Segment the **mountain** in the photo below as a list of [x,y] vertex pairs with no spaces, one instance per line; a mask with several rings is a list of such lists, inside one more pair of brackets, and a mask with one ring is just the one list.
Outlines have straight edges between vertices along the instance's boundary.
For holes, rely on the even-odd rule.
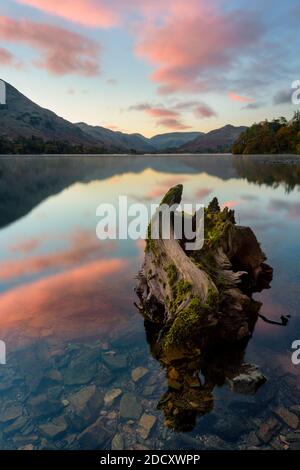
[[248,128],[244,126],[235,127],[231,125],[227,125],[220,128],[209,132],[205,134],[201,135],[192,141],[187,143],[178,148],[176,152],[183,153],[206,153],[231,152],[231,148],[234,143],[239,136]]
[[203,134],[202,132],[175,132],[156,135],[150,138],[147,138],[140,134],[136,133],[132,134],[128,134],[117,131],[113,131],[109,129],[99,126],[92,126],[82,122],[76,124],[81,130],[97,141],[103,142],[107,146],[111,145],[111,143],[129,152],[146,153],[160,152],[175,149]]
[[105,152],[110,153],[151,153],[161,151],[167,148],[175,148],[191,139],[195,138],[199,133],[170,133],[163,135],[155,136],[149,139],[140,134],[129,134],[118,132],[99,126],[92,126],[82,122],[74,124],[58,116],[53,112],[43,108],[33,102],[8,83],[5,82],[6,88],[6,106],[0,106],[0,137],[13,140],[21,138],[30,139],[34,137],[47,141],[66,142],[72,146],[84,146],[83,150],[93,148],[101,153]]
[[[0,136],[11,139],[15,139],[20,137],[29,138],[33,136],[38,137],[44,140],[48,140],[67,141],[75,145],[94,145],[95,141],[87,135],[77,126],[58,116],[53,112],[39,106],[26,97],[8,83],[6,83],[6,106],[1,106],[0,113]],[[99,140],[99,144],[104,145]]]
[[[186,153],[220,152],[229,151],[233,143],[247,127],[236,127],[228,125],[224,127],[205,134],[201,132],[174,132],[157,135],[151,138],[147,138],[140,134],[129,134],[118,132],[99,126],[92,126],[82,122],[74,124],[58,116],[53,112],[37,105],[5,81],[6,87],[6,105],[0,105],[0,153],[31,153],[35,154],[56,153],[153,153],[173,152]],[[26,141],[19,142],[20,138]]]
[[121,149],[125,152],[134,152],[139,153],[150,152],[155,152],[156,148],[151,144],[149,139],[138,133],[134,134],[128,134],[117,131],[113,131],[109,129],[99,126],[92,126],[82,122],[76,124],[84,133],[88,135],[97,142],[101,142],[108,147],[110,147],[113,145]]
[[185,144],[195,139],[205,133],[199,132],[171,132],[173,133],[168,133],[156,135],[149,139],[150,142],[154,148],[158,151],[169,150],[180,147]]
[[128,134],[111,130],[100,126],[92,126],[82,122],[75,124],[83,131],[88,134],[97,141],[102,141],[105,145],[109,145],[113,142],[115,146],[119,146],[125,150],[130,151],[146,153],[157,152],[161,152],[177,148],[203,134],[202,132],[175,132],[156,135],[150,138],[147,138],[140,134],[136,133],[132,134]]

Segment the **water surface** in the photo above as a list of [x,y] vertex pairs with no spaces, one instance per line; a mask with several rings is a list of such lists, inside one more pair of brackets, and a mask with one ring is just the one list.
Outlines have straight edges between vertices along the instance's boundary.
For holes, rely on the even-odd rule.
[[[299,297],[300,211],[299,187],[300,183],[300,160],[283,157],[241,157],[204,155],[192,156],[29,157],[0,158],[0,338],[7,343],[7,365],[0,365],[0,447],[4,449],[27,448],[111,448],[113,436],[120,447],[131,448],[240,448],[280,446],[277,435],[288,433],[288,425],[279,419],[278,430],[266,443],[257,439],[261,425],[271,417],[279,405],[289,409],[298,404],[300,391],[299,368],[291,363],[291,345],[300,333]],[[235,209],[238,223],[252,227],[275,273],[271,288],[256,296],[263,304],[261,312],[272,320],[278,320],[282,314],[291,314],[290,324],[284,328],[273,326],[259,320],[245,352],[245,360],[256,363],[269,380],[254,397],[231,393],[225,383],[215,388],[213,410],[197,420],[190,432],[175,432],[165,425],[164,413],[156,407],[167,388],[164,372],[152,356],[147,342],[143,320],[134,307],[135,277],[143,261],[144,241],[99,241],[96,237],[96,207],[103,202],[117,203],[119,195],[127,195],[130,202],[158,203],[169,187],[179,183],[184,184],[184,200],[207,203],[216,195],[222,205]],[[155,422],[148,435],[141,431],[140,418],[145,412]],[[145,376],[133,381],[132,372],[138,367],[145,368]],[[116,389],[116,397],[110,404],[106,395]]]

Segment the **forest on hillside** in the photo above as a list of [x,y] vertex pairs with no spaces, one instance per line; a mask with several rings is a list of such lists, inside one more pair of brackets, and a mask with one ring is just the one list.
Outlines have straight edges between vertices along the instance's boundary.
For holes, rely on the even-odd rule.
[[296,111],[292,119],[289,122],[284,116],[270,121],[266,120],[260,123],[255,123],[241,134],[232,147],[232,153],[237,154],[300,154],[300,111]]
[[0,137],[0,154],[5,155],[9,154],[22,155],[60,154],[103,154],[107,149],[100,147],[77,145],[72,144],[67,141],[46,140],[32,135],[30,138],[20,137],[13,140],[4,137]]

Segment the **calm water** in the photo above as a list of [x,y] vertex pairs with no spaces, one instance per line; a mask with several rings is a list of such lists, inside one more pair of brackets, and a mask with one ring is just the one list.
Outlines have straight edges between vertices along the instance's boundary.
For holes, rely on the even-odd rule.
[[[256,439],[261,427],[279,406],[291,409],[300,403],[300,366],[293,366],[291,360],[291,343],[300,337],[299,289],[300,275],[300,198],[300,164],[291,160],[277,161],[272,157],[188,156],[146,157],[100,157],[46,158],[0,158],[0,339],[7,343],[7,365],[0,365],[0,448],[111,448],[113,438],[115,447],[160,449],[188,448],[247,448],[255,446],[281,446],[275,434],[266,442]],[[189,433],[175,432],[165,426],[163,412],[156,407],[167,388],[164,372],[151,354],[147,342],[143,320],[134,307],[135,276],[142,263],[144,246],[142,241],[98,241],[95,230],[98,219],[95,214],[98,203],[117,202],[120,194],[128,196],[131,202],[158,202],[170,187],[179,183],[184,184],[184,200],[208,202],[216,195],[221,203],[235,209],[238,222],[253,228],[274,270],[272,288],[256,296],[263,304],[262,313],[272,320],[278,320],[282,314],[291,314],[291,320],[287,327],[274,326],[259,320],[245,352],[246,361],[256,363],[269,381],[253,397],[232,393],[225,384],[214,389],[214,406],[211,412],[199,419]],[[279,419],[277,434],[288,433],[287,425]],[[152,417],[143,428],[140,418],[144,413]],[[137,378],[139,371],[131,372],[142,366],[144,377]]]

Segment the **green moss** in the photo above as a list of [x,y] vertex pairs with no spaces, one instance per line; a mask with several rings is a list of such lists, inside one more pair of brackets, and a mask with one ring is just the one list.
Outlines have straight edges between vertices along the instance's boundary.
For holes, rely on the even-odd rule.
[[200,318],[203,313],[202,305],[200,300],[198,296],[193,296],[190,302],[188,307],[180,312],[174,321],[170,329],[164,338],[163,343],[163,347],[168,347],[172,345],[179,345],[189,337],[193,329],[198,323]]
[[174,285],[178,277],[178,275],[176,267],[174,264],[170,264],[166,269],[168,280],[171,287]]
[[170,313],[175,313],[178,308],[179,305],[186,299],[192,288],[192,284],[185,280],[181,279],[172,287],[172,301],[169,302],[168,308]]
[[226,228],[228,227],[228,223],[235,223],[234,212],[225,207],[221,212],[218,201],[215,197],[205,210],[204,214],[205,218],[204,231],[205,229],[205,236],[206,248],[218,245],[225,234]]
[[155,242],[156,241],[151,238],[151,221],[148,226],[147,233],[146,244],[145,249],[145,253],[150,253],[151,251],[154,255],[155,253],[155,247],[156,249]]
[[[173,345],[179,345],[186,341],[190,336],[191,334],[210,313],[217,310],[219,305],[219,295],[217,291],[213,289],[209,289],[206,302],[202,303],[199,297],[195,295],[191,297],[189,305],[178,314],[169,330],[164,338],[162,346],[166,348]],[[179,303],[184,300],[184,299],[191,289],[191,284],[185,281],[179,281],[176,287],[180,286],[177,292],[173,302],[168,302],[170,308],[174,308],[174,303]]]
[[191,291],[192,285],[190,282],[186,281],[181,279],[176,285],[174,288],[174,296],[176,300],[176,301],[180,301],[184,299],[189,292]]
[[211,289],[208,290],[207,297],[205,305],[205,307],[212,309],[214,309],[218,308],[219,304],[219,293],[215,290],[211,288]]

